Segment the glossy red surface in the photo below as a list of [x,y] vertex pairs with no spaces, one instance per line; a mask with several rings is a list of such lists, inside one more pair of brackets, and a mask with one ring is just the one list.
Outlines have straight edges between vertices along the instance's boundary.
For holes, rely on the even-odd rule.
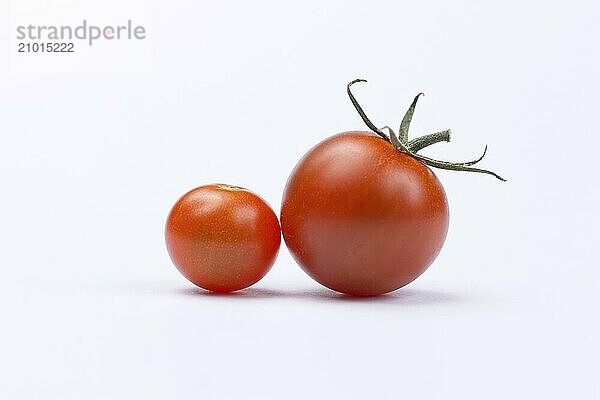
[[448,204],[443,187],[432,171],[421,162],[397,150],[389,143],[372,133],[356,131],[338,134],[323,141],[312,149],[300,160],[288,180],[282,202],[281,221],[284,240],[296,261],[311,277],[325,286],[342,293],[361,296],[379,295],[402,287],[422,274],[435,259],[442,247],[447,233],[449,219]]
[[165,232],[167,249],[173,262],[181,273],[194,284],[205,289],[217,292],[229,292],[245,288],[257,282],[269,271],[277,256],[281,239],[280,226],[276,215],[267,203],[260,197],[247,189],[221,184],[213,184],[199,187],[187,193],[176,202],[167,219]]

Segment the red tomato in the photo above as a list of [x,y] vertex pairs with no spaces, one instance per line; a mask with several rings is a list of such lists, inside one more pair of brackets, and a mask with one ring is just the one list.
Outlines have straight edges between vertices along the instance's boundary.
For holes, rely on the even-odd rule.
[[353,131],[341,133],[325,140],[314,147],[298,162],[287,183],[282,201],[281,222],[284,239],[292,255],[303,269],[314,279],[330,289],[351,295],[366,296],[377,295],[392,291],[409,283],[425,271],[439,253],[446,237],[449,220],[448,204],[443,187],[432,171],[422,162],[398,150],[389,142],[370,132]]
[[267,203],[260,197],[247,189],[223,184],[213,184],[199,187],[187,193],[176,202],[167,218],[165,235],[168,252],[176,267],[186,278],[199,287],[216,292],[230,292],[245,288],[257,282],[269,271],[277,256],[281,239],[280,226],[276,215]]

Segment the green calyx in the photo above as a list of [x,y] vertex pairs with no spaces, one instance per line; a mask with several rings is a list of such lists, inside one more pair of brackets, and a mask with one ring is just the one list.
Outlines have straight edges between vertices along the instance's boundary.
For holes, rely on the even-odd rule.
[[471,167],[480,162],[485,156],[487,149],[487,144],[482,154],[479,158],[470,161],[457,163],[438,160],[423,156],[417,153],[422,149],[436,143],[444,141],[449,143],[450,139],[451,131],[447,130],[433,133],[409,140],[408,133],[414,111],[419,98],[424,93],[419,93],[414,99],[404,116],[400,125],[398,134],[396,134],[392,128],[385,126],[381,129],[376,127],[369,119],[352,93],[351,86],[358,82],[368,82],[363,79],[356,79],[347,84],[347,92],[353,105],[367,126],[375,133],[393,145],[396,149],[409,155],[423,162],[429,166],[448,170],[474,172],[482,173],[491,175],[502,181],[506,181],[506,179],[491,171],[474,167]]

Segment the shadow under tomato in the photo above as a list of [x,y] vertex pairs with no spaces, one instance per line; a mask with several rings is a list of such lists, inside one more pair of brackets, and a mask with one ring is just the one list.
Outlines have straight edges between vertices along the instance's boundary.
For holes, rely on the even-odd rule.
[[135,281],[103,282],[94,281],[86,283],[53,281],[50,285],[46,280],[37,282],[38,290],[47,290],[51,288],[54,292],[58,289],[76,293],[101,293],[112,296],[119,295],[145,295],[156,296],[166,292],[180,296],[194,297],[200,299],[208,299],[226,301],[239,299],[247,301],[266,299],[283,299],[329,303],[373,303],[396,305],[401,306],[438,305],[470,302],[474,300],[472,295],[457,292],[415,288],[402,288],[384,295],[371,297],[357,297],[346,295],[318,286],[310,288],[271,289],[262,287],[253,287],[230,293],[221,294],[190,286],[173,289],[161,282]]
[[339,293],[323,288],[304,290],[277,290],[261,288],[250,288],[230,293],[216,293],[198,288],[187,288],[182,290],[178,290],[177,293],[182,295],[206,298],[233,299],[255,299],[276,298],[299,299],[315,301],[369,303],[390,303],[410,305],[422,305],[445,304],[463,302],[468,299],[465,297],[454,293],[431,290],[415,289],[401,289],[384,295],[368,297],[361,297],[351,296]]
[[282,291],[257,288],[249,288],[233,292],[225,293],[218,293],[199,288],[185,288],[187,289],[178,290],[177,293],[189,296],[194,296],[212,298],[224,298],[222,299],[231,298],[233,299],[238,298],[253,298],[257,299],[264,298],[286,297],[286,292]]

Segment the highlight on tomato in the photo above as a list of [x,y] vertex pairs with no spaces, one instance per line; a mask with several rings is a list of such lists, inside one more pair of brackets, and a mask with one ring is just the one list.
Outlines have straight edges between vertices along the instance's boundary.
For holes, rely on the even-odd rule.
[[409,128],[417,102],[422,93],[416,96],[403,118],[397,133],[389,127],[378,128],[367,116],[351,91],[351,85],[366,80],[358,79],[347,84],[347,92],[354,107],[370,130],[343,132],[326,139],[309,150],[296,165],[288,180],[284,191],[280,218],[284,240],[293,257],[305,272],[319,283],[335,291],[356,296],[374,296],[393,291],[413,281],[430,266],[441,250],[448,230],[449,216],[448,200],[442,185],[430,167],[487,174],[504,181],[502,177],[491,171],[474,167],[485,156],[487,145],[481,157],[471,161],[454,163],[429,158],[418,152],[433,144],[450,140],[450,129],[409,140]]
[[265,200],[251,191],[241,187],[224,184],[211,184],[196,188],[185,194],[174,204],[168,216],[165,231],[166,244],[170,257],[181,274],[197,286],[214,292],[225,293],[239,290],[251,286],[265,276],[272,266],[277,256],[281,240],[281,231],[277,216]]

